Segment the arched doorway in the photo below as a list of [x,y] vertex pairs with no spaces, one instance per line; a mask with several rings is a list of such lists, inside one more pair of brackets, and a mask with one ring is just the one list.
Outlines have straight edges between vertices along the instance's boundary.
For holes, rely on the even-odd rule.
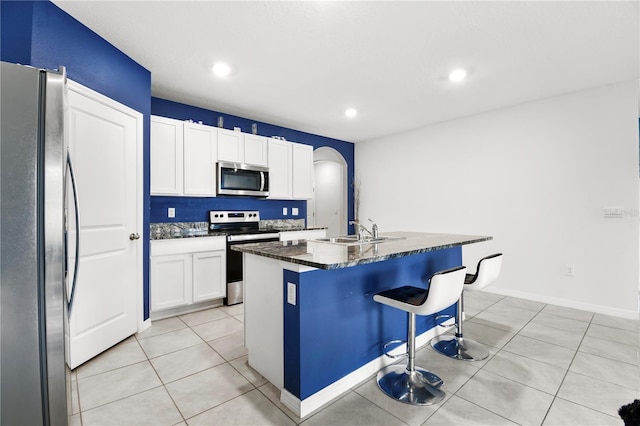
[[330,147],[320,147],[314,151],[314,197],[309,204],[307,223],[316,226],[327,226],[327,236],[347,235],[347,163],[343,156],[336,150]]

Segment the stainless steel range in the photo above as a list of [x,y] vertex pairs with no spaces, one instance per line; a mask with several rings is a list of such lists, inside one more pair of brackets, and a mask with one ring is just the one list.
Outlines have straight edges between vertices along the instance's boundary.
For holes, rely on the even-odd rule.
[[226,268],[227,296],[223,302],[227,305],[231,305],[243,302],[243,254],[232,250],[231,247],[236,244],[242,244],[256,242],[279,241],[279,233],[275,231],[265,230],[261,230],[259,227],[260,216],[258,211],[209,211],[209,228],[211,232],[223,232],[227,234],[227,248],[226,253],[227,263]]

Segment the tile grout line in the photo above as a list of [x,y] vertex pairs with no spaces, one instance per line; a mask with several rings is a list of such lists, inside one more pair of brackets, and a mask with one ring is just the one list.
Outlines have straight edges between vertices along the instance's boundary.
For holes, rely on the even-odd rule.
[[[254,390],[258,390],[257,386],[256,386],[250,381],[237,369],[230,362],[241,357],[234,358],[233,360],[228,360],[218,352],[206,341],[204,343],[209,347],[224,360],[224,362],[213,367],[207,368],[209,369],[221,366],[226,364],[235,371],[254,388],[235,396],[229,400],[223,401],[218,404],[208,408],[205,410],[187,418],[177,406],[176,407],[180,413],[183,418],[184,422],[197,416],[209,411],[245,395]],[[195,334],[203,340],[204,340],[191,326],[187,324],[187,327],[191,329]],[[233,317],[226,312],[222,311],[230,317]],[[191,376],[198,373],[194,373],[185,377]],[[219,338],[228,337],[226,336],[222,336]],[[200,372],[208,370],[207,369],[200,371]],[[172,399],[171,394],[167,391]],[[180,380],[184,378],[182,378],[176,380]],[[272,402],[269,400],[270,404]]]
[[[501,415],[487,408],[474,403],[475,402],[470,401],[458,394],[459,391],[468,383],[486,366],[489,361],[487,361],[476,370],[456,391],[451,394],[451,397],[447,398],[447,402],[454,396],[470,403],[479,407],[484,410],[507,420],[508,421],[513,422],[512,420],[508,419]],[[474,317],[486,311],[498,303],[506,298],[506,296],[500,299],[479,312]],[[446,402],[445,402],[436,409],[425,421],[426,422],[432,417],[444,406]],[[497,350],[494,355],[488,358],[492,359],[503,349],[501,348],[496,348]],[[514,338],[518,334],[515,334],[509,341]],[[503,332],[506,330],[497,329]],[[490,345],[486,345],[492,348],[494,347]]]

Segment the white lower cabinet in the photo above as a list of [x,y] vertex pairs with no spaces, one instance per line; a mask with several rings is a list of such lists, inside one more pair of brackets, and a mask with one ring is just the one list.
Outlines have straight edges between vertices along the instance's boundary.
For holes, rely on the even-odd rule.
[[178,254],[174,255],[151,256],[151,310],[155,311],[190,304],[192,299],[192,255],[186,254]]
[[183,239],[165,240],[153,240],[150,245],[151,312],[191,305],[191,304],[226,297],[226,237],[200,237]]
[[193,302],[199,302],[212,299],[226,297],[225,275],[226,259],[224,250],[217,250],[206,252],[194,253],[192,267],[193,287],[192,296]]

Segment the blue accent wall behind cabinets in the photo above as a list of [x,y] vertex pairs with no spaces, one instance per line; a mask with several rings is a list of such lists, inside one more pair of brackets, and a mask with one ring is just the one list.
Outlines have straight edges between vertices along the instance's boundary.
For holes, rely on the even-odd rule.
[[142,235],[143,263],[143,285],[144,319],[149,318],[149,202],[149,156],[151,93],[151,73],[91,30],[49,1],[0,1],[1,25],[1,42],[0,59],[7,62],[23,64],[41,68],[56,69],[61,65],[65,66],[69,78],[104,95],[138,111],[143,114],[143,229],[137,231]]
[[[316,149],[323,146],[328,146],[337,150],[346,160],[348,167],[349,185],[348,192],[348,219],[353,218],[353,207],[352,182],[354,174],[354,145],[351,143],[282,127],[271,124],[192,106],[172,101],[153,97],[151,101],[151,114],[181,120],[190,120],[217,127],[218,117],[224,117],[224,128],[229,129],[239,126],[244,133],[251,133],[251,124],[256,123],[258,127],[258,134],[262,136],[280,136],[289,141],[313,146]],[[306,219],[307,209],[307,201],[291,200],[286,201],[250,198],[246,197],[215,197],[209,198],[189,197],[151,196],[151,222],[192,221],[205,221],[207,210],[259,210],[262,219]],[[167,219],[167,211],[169,207],[176,207],[176,216],[172,219]],[[299,209],[299,216],[291,216],[291,210],[294,206]],[[282,207],[287,207],[289,212],[288,217],[282,214]]]
[[[269,200],[245,197],[211,197],[207,198],[199,197],[152,196],[151,201],[151,214],[150,219],[151,223],[170,222],[195,222],[208,220],[207,214],[208,210],[259,210],[261,219],[306,219],[306,201],[294,200]],[[167,218],[167,211],[170,207],[175,208],[175,218]],[[292,207],[296,207],[300,210],[298,216],[291,216]],[[288,207],[289,216],[282,216],[282,207]]]

